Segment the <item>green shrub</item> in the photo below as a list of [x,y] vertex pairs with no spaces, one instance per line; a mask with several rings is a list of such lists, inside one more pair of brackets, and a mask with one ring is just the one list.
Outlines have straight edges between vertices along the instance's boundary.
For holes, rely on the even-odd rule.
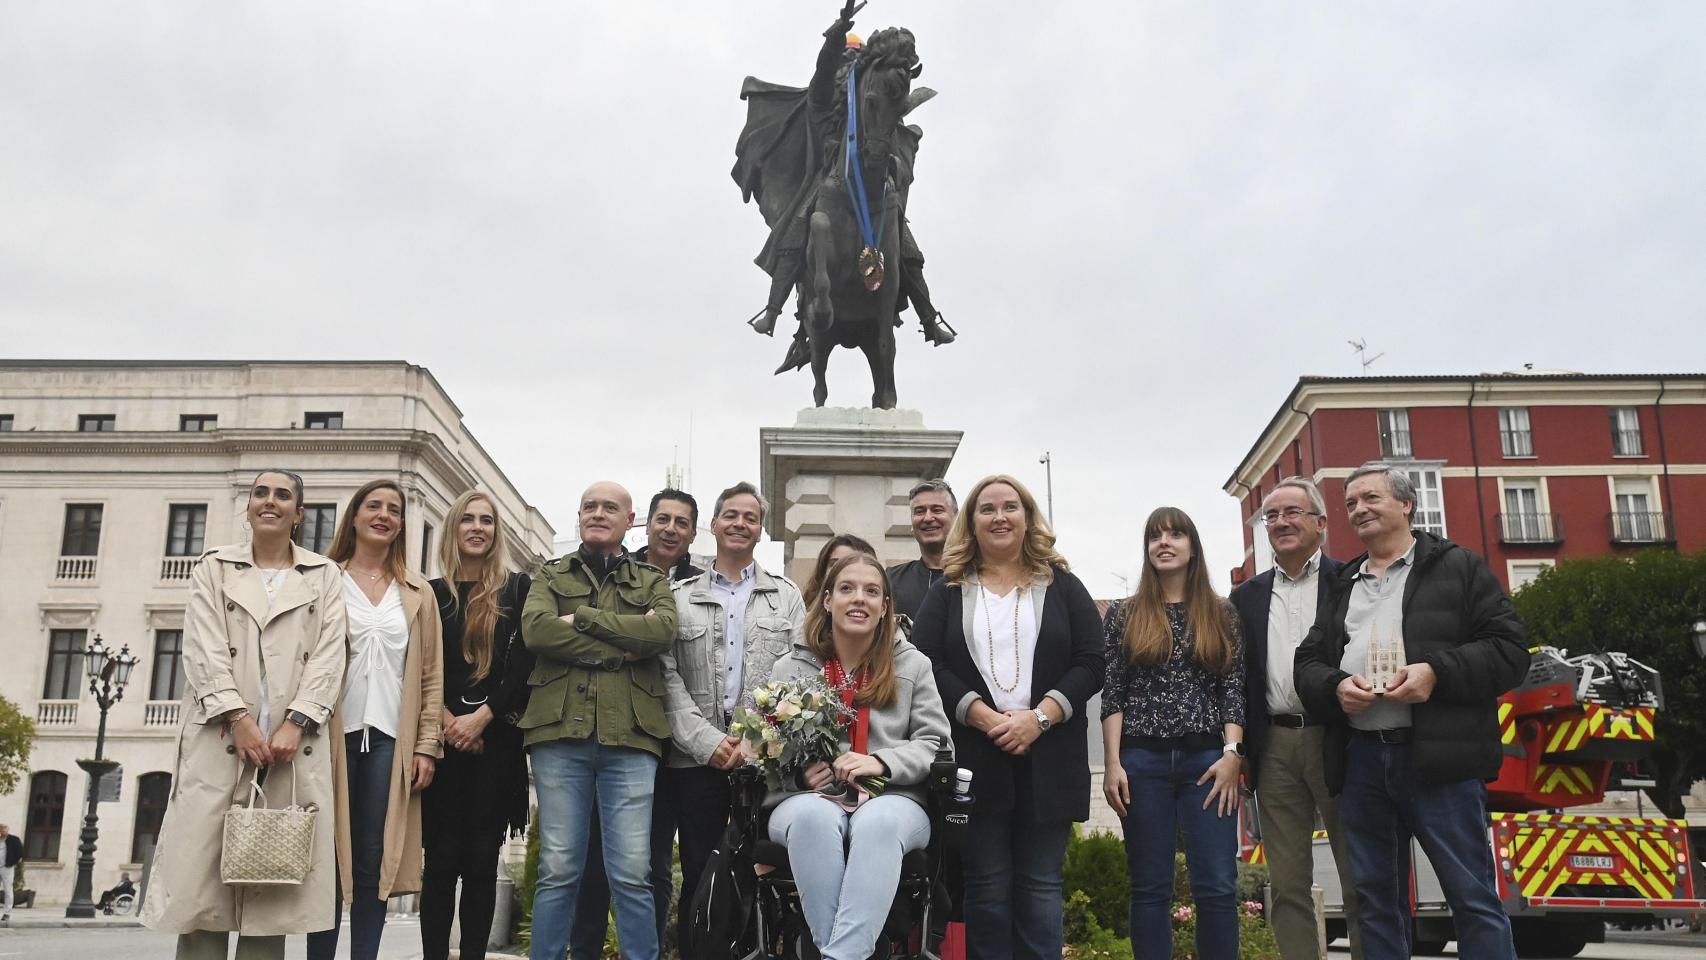
[[1088,910],[1096,922],[1121,938],[1128,934],[1129,882],[1124,842],[1114,834],[1104,831],[1096,831],[1081,835],[1075,830],[1067,849],[1063,869],[1064,888],[1070,897],[1073,892],[1081,891],[1086,897]]
[[[1271,930],[1259,909],[1240,904],[1237,911],[1239,926],[1239,960],[1280,960],[1281,956]],[[1175,903],[1173,915],[1173,960],[1192,960],[1195,956],[1196,913],[1194,907],[1187,903]]]
[[1253,902],[1259,904],[1266,904],[1266,887],[1269,881],[1269,867],[1265,864],[1254,864],[1241,860],[1237,864],[1237,899],[1242,903]]

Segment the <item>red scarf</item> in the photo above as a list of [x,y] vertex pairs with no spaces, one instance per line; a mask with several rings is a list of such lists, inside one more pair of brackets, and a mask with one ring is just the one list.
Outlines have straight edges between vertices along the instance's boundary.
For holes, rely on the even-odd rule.
[[851,746],[852,752],[867,754],[869,718],[869,704],[860,704],[855,708],[854,702],[856,695],[862,688],[867,678],[867,671],[861,670],[851,683],[838,659],[832,659],[825,665],[825,677],[829,684],[838,691],[843,705],[854,712]]

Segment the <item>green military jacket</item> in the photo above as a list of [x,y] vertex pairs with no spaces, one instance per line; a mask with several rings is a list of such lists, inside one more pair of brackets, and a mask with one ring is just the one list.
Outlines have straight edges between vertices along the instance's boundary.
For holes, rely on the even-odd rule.
[[[675,638],[677,615],[667,576],[625,554],[601,583],[577,551],[546,564],[533,582],[522,615],[522,640],[538,659],[529,678],[530,698],[520,723],[527,745],[562,739],[596,739],[602,745],[640,748],[660,756],[671,732],[663,702],[665,687],[658,655],[670,649]],[[572,625],[561,618],[573,614]]]

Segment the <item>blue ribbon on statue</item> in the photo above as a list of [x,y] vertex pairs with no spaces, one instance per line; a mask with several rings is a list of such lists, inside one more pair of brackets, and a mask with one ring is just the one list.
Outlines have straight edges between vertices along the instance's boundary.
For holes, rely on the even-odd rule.
[[844,179],[864,245],[880,255],[880,235],[874,229],[858,153],[858,122],[856,61],[848,64],[847,89],[847,125],[846,148],[844,155]]

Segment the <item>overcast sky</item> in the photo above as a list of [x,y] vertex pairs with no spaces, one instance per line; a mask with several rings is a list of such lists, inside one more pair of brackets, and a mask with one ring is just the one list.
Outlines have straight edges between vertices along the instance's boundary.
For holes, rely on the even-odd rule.
[[[937,302],[962,335],[951,347],[927,348],[911,319],[899,342],[900,404],[966,436],[948,479],[963,489],[988,472],[1013,471],[1043,494],[1042,451],[1052,451],[1060,546],[1097,595],[1110,597],[1139,564],[1138,532],[1149,508],[1175,503],[1199,519],[1218,583],[1239,558],[1236,504],[1220,488],[1300,374],[1356,374],[1351,337],[1384,354],[1373,373],[1464,373],[1534,366],[1600,372],[1702,369],[1706,272],[1706,3],[1016,3],[872,1],[855,27],[911,26],[936,98],[912,117],[925,131],[910,212]],[[699,497],[758,472],[758,428],[789,423],[810,398],[809,374],[770,377],[785,345],[741,326],[764,303],[768,279],[751,263],[765,230],[728,175],[745,108],[736,96],[744,75],[802,85],[838,3],[766,0],[731,3],[79,3],[7,1],[0,10],[0,320],[7,355],[50,358],[403,359],[431,367],[510,478],[564,532],[586,482],[611,475],[642,495],[657,487],[677,450]],[[836,354],[830,404],[865,405],[871,387],[861,358]],[[626,412],[597,426],[582,419],[598,407]]]

